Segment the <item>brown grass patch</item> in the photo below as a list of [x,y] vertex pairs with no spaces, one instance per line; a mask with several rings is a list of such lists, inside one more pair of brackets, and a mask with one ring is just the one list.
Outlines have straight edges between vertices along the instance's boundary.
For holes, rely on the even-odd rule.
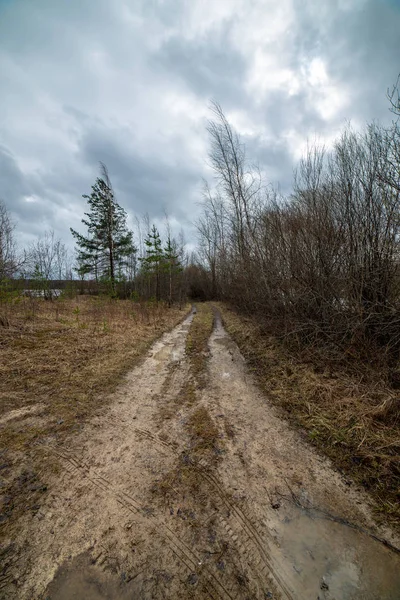
[[201,460],[205,461],[209,464],[215,464],[219,459],[223,451],[223,447],[220,432],[209,414],[205,406],[201,406],[190,415],[187,424],[187,429],[190,436],[190,454],[193,460],[197,462]]
[[329,361],[316,360],[317,353],[311,360],[309,354],[296,352],[288,348],[274,336],[267,335],[264,328],[255,319],[241,316],[226,306],[220,305],[225,326],[239,346],[258,382],[274,403],[284,409],[291,422],[305,429],[309,440],[323,450],[332,460],[337,467],[367,489],[371,494],[376,512],[396,526],[400,527],[400,431],[398,395],[382,380],[377,372],[372,372],[367,365],[360,364],[353,373],[340,368]]
[[179,368],[179,365],[172,366],[164,382],[160,395],[160,401],[159,418],[161,422],[166,419],[171,419],[175,415],[177,410],[182,406],[189,407],[193,406],[197,399],[197,392],[203,388],[206,383],[206,379],[207,363],[209,354],[208,345],[208,340],[212,332],[213,326],[213,315],[211,307],[206,304],[197,305],[197,311],[192,321],[186,340],[185,350],[188,363],[188,376],[184,384],[178,393],[168,402],[163,401],[170,386],[175,370]]
[[221,459],[224,449],[222,437],[216,425],[205,407],[200,405],[188,418],[186,424],[186,430],[189,437],[189,443],[187,447],[181,454],[174,468],[165,474],[153,487],[152,492],[161,498],[167,505],[176,499],[191,498],[195,505],[199,504],[205,507],[208,500],[201,477],[199,477],[198,468],[200,463],[202,469],[213,469]]
[[[27,468],[31,478],[40,477],[41,482],[46,479],[45,473],[41,473],[40,454],[37,450],[42,442],[49,440],[62,440],[65,436],[81,429],[86,419],[105,405],[127,371],[131,368],[162,332],[173,327],[183,318],[185,312],[175,307],[116,300],[100,297],[79,297],[74,300],[58,300],[51,302],[35,299],[24,299],[5,306],[7,314],[7,327],[0,327],[0,473],[4,482],[2,492],[7,500],[2,519],[7,522],[18,502],[14,501],[16,489],[29,491],[29,486],[18,486],[18,476],[23,478]],[[32,408],[32,412],[7,420],[11,410]],[[44,490],[42,482],[38,488]]]
[[189,362],[190,373],[196,380],[198,387],[203,387],[206,381],[205,377],[207,365],[207,360],[209,352],[208,347],[208,341],[213,329],[213,314],[210,305],[206,304],[196,304],[197,311],[192,322],[187,338],[186,345],[186,352]]
[[[218,462],[223,452],[223,444],[219,430],[204,406],[199,406],[192,410],[185,423],[185,431],[188,437],[188,445],[181,454],[174,468],[165,474],[154,486],[152,491],[168,505],[179,499],[190,497],[196,506],[199,502],[204,508],[208,501],[207,495],[202,488],[202,481],[198,473],[198,465],[201,461],[202,468],[214,468]],[[198,399],[198,392],[206,383],[207,362],[209,354],[208,341],[213,329],[213,314],[210,304],[198,304],[186,341],[186,353],[189,369],[188,378],[176,398],[174,404],[174,409],[183,406],[190,409]],[[172,414],[170,406],[167,413],[164,409],[161,414],[170,418]]]

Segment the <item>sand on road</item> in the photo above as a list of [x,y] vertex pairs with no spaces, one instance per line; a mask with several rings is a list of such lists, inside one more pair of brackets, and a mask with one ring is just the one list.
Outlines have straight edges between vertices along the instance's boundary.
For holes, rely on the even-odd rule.
[[14,548],[15,559],[2,583],[0,594],[3,598],[69,600],[173,598],[340,600],[344,599],[391,600],[400,599],[400,555],[377,538],[399,543],[389,532],[376,528],[362,492],[356,490],[283,419],[254,384],[238,348],[225,331],[217,312],[207,354],[202,355],[206,375],[197,382],[184,350],[193,315],[155,343],[141,364],[130,372],[107,409],[93,419],[75,439],[72,447],[49,444],[43,451],[59,458],[62,467],[37,515],[26,519]]

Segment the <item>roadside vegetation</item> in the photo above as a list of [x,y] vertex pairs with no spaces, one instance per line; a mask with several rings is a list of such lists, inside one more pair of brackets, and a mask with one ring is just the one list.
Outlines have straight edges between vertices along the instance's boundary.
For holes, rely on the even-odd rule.
[[400,479],[400,422],[397,415],[397,394],[383,381],[379,370],[339,355],[328,360],[324,349],[290,346],[282,340],[268,332],[268,322],[254,317],[246,317],[223,303],[219,303],[225,327],[237,343],[259,385],[274,404],[283,410],[284,416],[303,431],[308,441],[323,451],[343,474],[369,491],[374,503],[373,507],[378,519],[388,519],[394,527],[400,528],[400,506],[399,501]]

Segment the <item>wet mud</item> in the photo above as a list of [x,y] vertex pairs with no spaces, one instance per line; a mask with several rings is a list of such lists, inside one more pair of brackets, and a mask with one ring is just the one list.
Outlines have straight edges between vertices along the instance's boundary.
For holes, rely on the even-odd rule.
[[254,383],[239,350],[224,329],[217,314],[209,344],[207,383],[188,398],[187,385],[192,376],[185,353],[186,337],[194,314],[164,336],[152,348],[143,362],[126,377],[111,405],[76,437],[73,447],[50,445],[44,451],[58,457],[63,470],[52,482],[51,491],[35,517],[25,519],[18,540],[10,540],[14,559],[0,581],[0,596],[4,598],[61,600],[147,598],[350,600],[398,600],[400,596],[400,554],[393,549],[399,543],[393,534],[374,525],[365,495],[347,482],[301,436],[284,421]]

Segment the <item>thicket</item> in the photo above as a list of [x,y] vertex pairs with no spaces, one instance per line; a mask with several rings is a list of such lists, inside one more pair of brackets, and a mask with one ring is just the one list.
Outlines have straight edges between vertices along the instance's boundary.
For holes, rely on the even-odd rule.
[[[197,223],[199,238],[200,274],[197,281],[205,296],[227,300],[245,312],[259,315],[287,339],[303,344],[326,342],[349,353],[371,358],[371,349],[377,350],[394,367],[399,360],[400,342],[400,126],[396,119],[388,128],[373,122],[361,132],[347,126],[330,150],[318,145],[310,146],[296,169],[292,194],[285,198],[265,182],[262,171],[252,166],[247,158],[245,147],[218,104],[212,105],[213,117],[208,126],[210,141],[210,159],[216,178],[216,187],[205,187],[201,216]],[[397,86],[389,97],[395,117],[400,114]]]

